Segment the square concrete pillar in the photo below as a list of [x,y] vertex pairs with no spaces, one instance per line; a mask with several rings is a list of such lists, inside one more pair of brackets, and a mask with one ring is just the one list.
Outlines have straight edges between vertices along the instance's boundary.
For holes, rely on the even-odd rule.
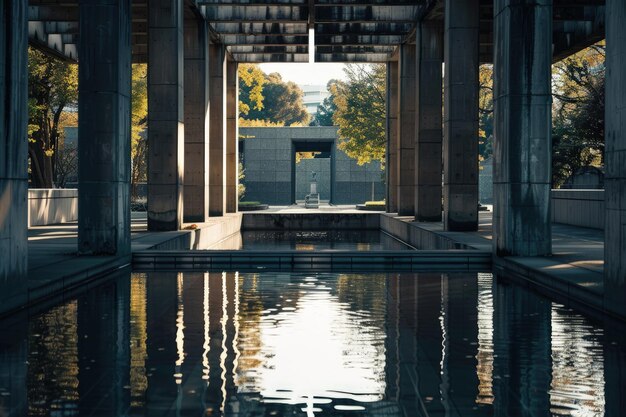
[[494,101],[494,209],[493,224],[495,253],[499,256],[537,256],[551,254],[550,194],[551,190],[551,104],[552,20],[552,0],[545,0],[539,4],[535,1],[504,0],[499,2],[495,12]]
[[479,113],[478,101],[479,83],[479,0],[445,0],[444,60],[445,64],[444,89],[444,128],[443,151],[444,175],[444,228],[448,231],[468,231],[477,230],[478,224],[478,147]]
[[184,137],[183,76],[183,8],[184,0],[149,0],[148,9],[148,176],[148,231],[168,231],[180,229],[183,215]]
[[184,20],[184,117],[185,123],[184,134],[185,138],[184,163],[184,190],[183,194],[184,208],[184,222],[204,222],[208,219],[209,207],[209,190],[208,173],[209,151],[209,101],[208,42],[208,32],[207,25],[204,19],[193,18]]
[[417,106],[415,160],[415,221],[441,221],[442,205],[442,138],[443,134],[442,123],[442,100],[443,26],[437,21],[424,21],[419,26],[417,33]]
[[398,209],[397,202],[397,173],[398,121],[398,98],[399,68],[398,61],[391,61],[387,63],[387,94],[386,131],[387,140],[386,147],[386,159],[385,164],[387,189],[386,198],[386,211],[389,213],[397,213]]
[[239,83],[238,76],[238,63],[228,58],[226,62],[226,77],[227,81],[226,100],[226,116],[227,120],[226,125],[226,212],[235,214],[238,210],[238,177],[239,173],[238,164],[238,115],[239,111],[238,106],[238,87]]
[[621,0],[608,0],[606,6],[607,19],[606,34],[607,49],[606,54],[606,93],[605,162],[606,166],[605,185],[606,211],[605,230],[605,308],[626,318],[626,25],[626,4]]
[[28,77],[27,55],[28,41],[28,2],[0,0],[0,192],[0,251],[1,255],[0,268],[0,312],[7,311],[20,305],[26,301],[27,255],[27,244],[28,180],[27,173]]
[[398,214],[402,216],[413,216],[415,212],[414,206],[415,200],[415,154],[416,96],[417,92],[416,79],[416,44],[404,44],[400,46],[399,69],[398,108],[398,135],[397,158],[398,163],[396,168],[397,174],[397,194]]
[[104,2],[96,0],[85,0],[80,3],[79,92],[78,189],[78,252],[84,254],[109,254],[126,255],[130,253],[130,165],[131,131],[130,111],[131,107],[131,0],[119,0]]
[[209,216],[223,216],[226,211],[226,110],[227,106],[226,99],[226,70],[225,47],[220,44],[210,44],[209,49],[210,81],[209,91],[210,97],[210,124],[209,179]]

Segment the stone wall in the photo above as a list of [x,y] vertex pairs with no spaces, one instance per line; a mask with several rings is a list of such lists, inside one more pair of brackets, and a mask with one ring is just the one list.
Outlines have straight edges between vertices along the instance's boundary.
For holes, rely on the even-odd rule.
[[[318,172],[318,185],[322,200],[329,200],[334,204],[353,204],[362,203],[372,198],[372,188],[374,188],[374,199],[381,200],[385,197],[385,187],[379,162],[374,162],[360,166],[336,147],[337,127],[288,127],[272,128],[261,127],[257,128],[240,128],[240,147],[245,173],[243,182],[246,186],[245,201],[257,201],[272,205],[291,205],[294,201],[304,199],[304,195],[308,194],[312,170]],[[330,149],[331,158],[318,158],[310,160],[302,160],[299,164],[295,164],[295,151],[313,151],[316,145],[321,145]]]
[[604,229],[605,215],[605,211],[604,190],[582,190],[554,189],[552,192],[552,222],[577,226],[599,229]]
[[74,221],[78,220],[78,189],[28,189],[28,226],[40,226]]

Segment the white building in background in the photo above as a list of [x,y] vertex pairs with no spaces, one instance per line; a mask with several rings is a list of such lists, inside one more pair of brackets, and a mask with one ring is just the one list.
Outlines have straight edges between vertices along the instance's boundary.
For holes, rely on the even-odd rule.
[[318,107],[322,103],[324,99],[330,96],[330,94],[327,89],[326,85],[300,85],[300,87],[303,91],[303,101],[308,113],[313,116],[317,113]]

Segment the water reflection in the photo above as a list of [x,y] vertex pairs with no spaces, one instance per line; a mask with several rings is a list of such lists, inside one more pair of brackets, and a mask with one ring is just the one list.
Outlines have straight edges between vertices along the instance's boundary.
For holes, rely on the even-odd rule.
[[0,326],[0,415],[132,415],[280,416],[285,415],[314,416],[617,416],[624,415],[624,383],[626,371],[623,327],[611,326],[608,332],[586,318],[523,289],[493,281],[491,274],[313,274],[267,273],[259,274],[162,272],[123,277],[33,317],[16,317]]
[[387,234],[380,231],[366,230],[326,230],[320,231],[242,231],[243,250],[297,250],[306,251],[334,249],[339,250],[354,250],[359,251],[382,250],[410,250],[410,247]]

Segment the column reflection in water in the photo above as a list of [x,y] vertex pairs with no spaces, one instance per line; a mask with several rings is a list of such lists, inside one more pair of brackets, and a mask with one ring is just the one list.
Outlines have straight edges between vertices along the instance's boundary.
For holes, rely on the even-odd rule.
[[444,299],[442,305],[442,313],[444,328],[446,352],[443,361],[442,377],[447,383],[447,401],[444,400],[444,406],[446,410],[453,410],[451,415],[470,416],[484,414],[481,410],[482,404],[477,403],[479,381],[477,375],[478,333],[477,321],[478,311],[477,305],[478,295],[478,288],[476,274],[443,274],[442,279],[446,292],[442,293]]
[[204,326],[205,322],[204,309],[204,300],[205,278],[206,273],[189,272],[180,275],[179,282],[179,320],[178,329],[183,333],[177,337],[183,352],[178,357],[180,378],[181,384],[179,388],[179,409],[182,415],[198,415],[203,408],[203,396],[206,383],[203,379],[202,359],[204,352]]
[[442,278],[440,274],[420,274],[416,281],[418,294],[416,328],[417,350],[417,388],[421,406],[431,414],[436,415],[443,415],[442,397],[440,389],[441,382],[442,342],[442,331],[440,319],[441,309]]
[[151,272],[147,278],[147,300],[146,305],[147,327],[147,338],[146,347],[147,353],[146,366],[147,370],[146,415],[152,416],[169,415],[174,413],[178,396],[178,386],[176,382],[177,342],[178,285],[178,274],[174,272]]
[[[23,324],[27,319],[27,314],[23,312],[0,322],[0,415],[14,417],[29,415],[29,406],[27,384],[27,378],[33,365],[28,365],[32,357],[29,353],[29,341],[28,332],[33,330]],[[72,371],[76,370],[75,366]]]
[[606,363],[604,367],[605,387],[606,411],[605,417],[623,417],[626,413],[626,380],[626,326],[623,322],[619,322],[606,318],[604,324],[605,331],[604,344],[604,356]]
[[78,385],[78,415],[104,416],[125,415],[130,405],[130,346],[128,342],[130,337],[129,325],[130,321],[130,282],[127,276],[109,285],[103,286],[96,291],[90,291],[79,297],[77,305]]
[[77,315],[78,301],[72,300],[33,318],[28,326],[29,336],[28,369],[28,401],[29,407],[28,414],[37,416],[46,415],[53,406],[64,412],[77,412],[79,376]]
[[494,288],[494,296],[493,300],[495,313],[494,328],[494,350],[495,354],[493,372],[494,411],[496,416],[550,416],[550,391],[552,367],[551,348],[551,303],[546,299],[541,298],[527,290],[498,281]]

